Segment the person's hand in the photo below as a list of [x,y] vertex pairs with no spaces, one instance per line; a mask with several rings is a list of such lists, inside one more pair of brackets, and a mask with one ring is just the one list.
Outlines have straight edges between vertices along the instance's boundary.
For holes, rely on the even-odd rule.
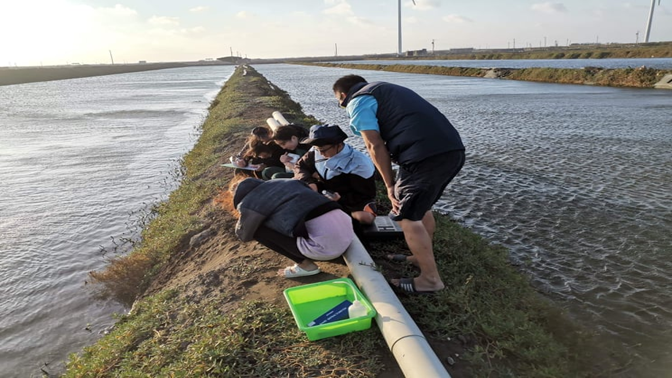
[[285,153],[279,157],[280,161],[284,164],[291,162],[291,158],[292,157],[288,156],[288,152]]
[[392,206],[392,212],[396,214],[398,214],[400,206],[400,204],[398,200],[395,196],[394,189],[394,187],[388,187],[387,190],[387,194]]
[[311,183],[307,185],[314,191],[317,192],[318,190],[318,188],[316,184],[315,183]]
[[261,172],[265,167],[266,169],[266,165],[262,163],[260,164],[258,164],[256,171],[259,172]]
[[239,167],[246,167],[248,162],[241,158],[239,158],[235,160],[234,164]]

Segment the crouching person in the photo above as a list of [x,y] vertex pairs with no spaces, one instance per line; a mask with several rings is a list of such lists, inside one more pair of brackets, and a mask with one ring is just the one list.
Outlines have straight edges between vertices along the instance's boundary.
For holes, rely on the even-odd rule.
[[295,164],[295,178],[305,182],[314,190],[318,192],[327,191],[332,200],[337,201],[355,220],[364,225],[373,224],[375,217],[375,205],[376,187],[374,175],[375,168],[373,163],[369,157],[344,142],[347,136],[338,125],[315,125],[311,127],[309,137],[301,142],[314,147]]
[[234,206],[240,214],[235,230],[238,237],[243,241],[254,240],[294,261],[294,265],[278,271],[279,275],[290,278],[314,275],[321,271],[314,261],[327,261],[340,257],[355,237],[350,218],[337,203],[314,191],[304,183],[298,180],[277,180],[265,181],[252,178],[248,178],[232,186]]

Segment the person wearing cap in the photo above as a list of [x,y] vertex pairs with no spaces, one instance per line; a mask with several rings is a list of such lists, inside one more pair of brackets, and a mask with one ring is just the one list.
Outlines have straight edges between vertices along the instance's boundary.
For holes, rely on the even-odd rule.
[[369,157],[344,142],[347,136],[338,125],[315,125],[310,128],[309,137],[301,142],[311,145],[312,149],[297,162],[294,169],[294,178],[306,182],[312,189],[319,193],[323,193],[339,203],[353,218],[362,224],[372,224],[375,217],[375,204],[376,188],[374,174],[376,169]]
[[[387,193],[392,205],[391,218],[399,222],[412,255],[406,259],[420,268],[420,276],[391,280],[391,284],[406,293],[429,293],[442,290],[445,286],[440,277],[434,257],[432,241],[435,228],[435,221],[431,210],[453,178],[459,173],[465,161],[465,149],[459,134],[446,117],[435,107],[410,89],[387,82],[367,82],[362,76],[348,75],[338,79],[333,85],[332,90],[341,107],[345,108],[350,118],[350,126],[353,132],[363,138],[367,149],[387,188]],[[396,178],[391,163],[400,165]],[[396,256],[387,257],[396,260]]]
[[314,191],[304,182],[297,180],[275,180],[265,181],[253,178],[247,178],[241,181],[234,181],[230,188],[233,195],[233,204],[240,215],[235,227],[235,234],[244,242],[254,240],[294,261],[294,265],[279,270],[278,275],[288,278],[315,275],[321,271],[314,261],[327,261],[340,257],[346,250],[354,239],[354,234],[351,219],[340,207],[337,203]]

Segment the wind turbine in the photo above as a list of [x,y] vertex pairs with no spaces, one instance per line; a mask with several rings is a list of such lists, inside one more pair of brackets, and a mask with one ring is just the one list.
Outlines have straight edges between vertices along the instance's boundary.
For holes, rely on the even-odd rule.
[[[402,25],[401,10],[401,0],[398,0],[398,55],[401,56],[402,54],[402,28],[401,23]],[[416,5],[415,0],[412,0],[414,5]]]
[[[650,32],[652,21],[655,5],[656,0],[652,0],[651,5],[650,11],[647,23],[645,38],[645,43],[648,43],[649,41]],[[660,7],[660,0],[658,0],[658,4]]]

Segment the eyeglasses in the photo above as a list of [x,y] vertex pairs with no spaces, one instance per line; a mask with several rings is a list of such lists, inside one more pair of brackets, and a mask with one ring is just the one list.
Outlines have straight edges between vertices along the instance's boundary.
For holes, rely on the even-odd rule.
[[321,153],[322,154],[326,152],[335,147],[336,146],[332,144],[332,145],[323,146],[319,147],[316,147],[317,151]]

